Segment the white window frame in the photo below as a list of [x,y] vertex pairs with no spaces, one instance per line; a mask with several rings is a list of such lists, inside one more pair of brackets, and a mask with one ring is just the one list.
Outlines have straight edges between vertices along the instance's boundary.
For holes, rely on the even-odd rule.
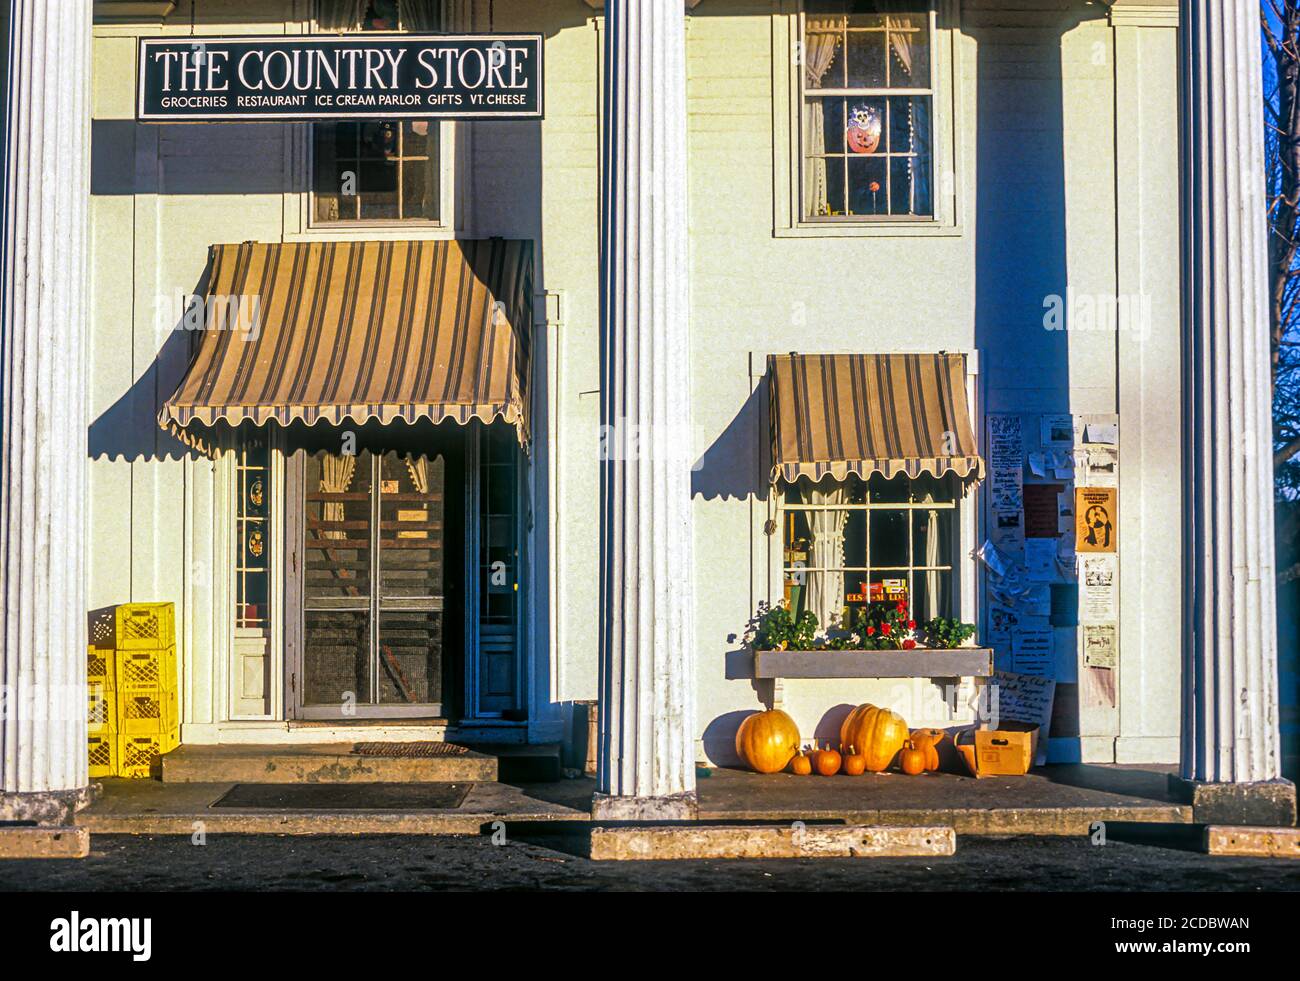
[[[435,220],[417,219],[351,220],[316,222],[313,216],[313,123],[286,123],[285,172],[291,179],[283,203],[284,241],[373,241],[421,239],[432,240],[457,238],[467,228],[469,221],[468,190],[461,189],[456,179],[457,174],[469,174],[472,148],[472,121],[432,120],[430,124],[439,126],[439,218]],[[286,24],[286,33],[316,34],[315,0],[294,0],[294,20]],[[457,29],[463,15],[460,2],[446,2],[444,6],[445,25],[449,32]]]
[[[844,576],[847,590],[851,576],[863,576],[860,581],[869,582],[873,573],[882,574],[887,578],[906,578],[908,582],[908,604],[912,604],[915,593],[913,586],[913,574],[933,571],[950,573],[951,579],[949,593],[950,607],[945,616],[960,617],[961,608],[960,531],[962,494],[954,476],[950,473],[939,479],[951,492],[950,498],[933,502],[872,502],[869,498],[871,480],[883,478],[878,473],[862,480],[868,489],[868,501],[861,503],[827,505],[789,503],[789,485],[781,484],[778,508],[781,540],[782,594],[784,596],[784,577],[793,570],[805,576],[823,572],[838,572]],[[790,566],[785,560],[785,530],[790,513],[817,511],[867,512],[866,543],[866,563],[863,567],[847,564],[838,567]],[[871,532],[870,515],[872,511],[908,513],[908,564],[904,566],[875,566],[871,560]],[[914,531],[910,512],[919,511],[948,510],[953,512],[947,552],[945,564],[931,566],[916,564],[914,550]],[[828,625],[819,623],[819,630],[824,631]]]
[[931,0],[931,89],[898,91],[894,94],[931,94],[932,216],[901,215],[804,217],[802,191],[803,156],[802,125],[805,86],[801,65],[805,14],[803,0],[779,0],[780,9],[773,19],[773,111],[774,236],[779,237],[891,237],[960,235],[958,188],[959,105],[953,79],[959,75],[958,40],[959,3],[955,0]]

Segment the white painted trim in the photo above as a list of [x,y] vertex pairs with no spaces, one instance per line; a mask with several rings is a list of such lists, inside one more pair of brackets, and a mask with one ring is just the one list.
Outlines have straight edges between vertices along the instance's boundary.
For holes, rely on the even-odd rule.
[[772,16],[773,180],[773,236],[779,238],[882,238],[955,237],[963,235],[960,187],[962,103],[956,81],[962,69],[958,36],[960,32],[960,5],[958,0],[935,0],[932,8],[933,96],[932,192],[936,215],[932,218],[809,221],[802,218],[800,137],[802,84],[791,72],[791,66],[799,63],[796,54],[803,6],[801,0],[778,0],[779,8]]
[[1179,24],[1179,10],[1177,4],[1163,4],[1150,6],[1111,6],[1108,11],[1108,23],[1114,27],[1165,28],[1177,28]]
[[281,720],[253,721],[182,725],[182,743],[197,745],[232,744],[274,744],[279,745],[341,743],[368,741],[393,742],[428,741],[444,741],[449,733],[446,725],[388,725],[378,722],[371,725],[322,725],[297,723]]
[[1179,736],[1161,737],[1139,736],[1120,736],[1115,740],[1114,753],[1114,762],[1118,764],[1177,764],[1180,759],[1180,740]]

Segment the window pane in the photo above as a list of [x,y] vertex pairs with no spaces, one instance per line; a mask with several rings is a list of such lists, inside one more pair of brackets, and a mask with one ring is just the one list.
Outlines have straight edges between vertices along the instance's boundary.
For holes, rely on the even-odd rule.
[[919,566],[951,565],[952,560],[952,524],[956,512],[954,508],[928,510],[913,510],[912,515],[913,537],[913,564]]
[[873,510],[869,512],[870,518],[870,564],[873,569],[884,567],[908,567],[908,532],[907,511]]
[[440,701],[442,693],[442,613],[433,611],[381,611],[379,618],[379,703],[384,704],[424,704]]
[[[883,30],[849,30],[846,43],[847,88],[881,88],[889,85],[886,74],[886,36]],[[858,22],[856,18],[849,23],[851,27],[857,26]]]
[[935,617],[953,617],[952,588],[952,571],[932,572],[917,571],[912,574],[912,591],[911,616],[920,624]]
[[363,220],[374,221],[418,220],[435,222],[440,216],[440,153],[438,123],[426,120],[318,124],[314,127],[312,188],[314,199],[312,213],[316,222]]
[[434,458],[389,452],[381,460],[381,486],[380,503],[381,525],[380,574],[381,595],[385,597],[441,597],[443,593],[443,510],[445,475],[445,461],[441,455]]
[[306,463],[306,520],[304,590],[309,604],[316,599],[347,601],[347,605],[366,606],[370,595],[371,472],[370,453],[363,451],[357,456],[340,456],[320,452],[308,457]]
[[811,25],[805,35],[804,60],[805,84],[809,89],[826,88],[843,88],[845,84],[845,69],[843,51],[843,34],[838,31],[833,33],[812,31],[813,26],[824,26],[819,22]]
[[889,47],[890,59],[889,86],[896,88],[929,88],[931,84],[930,77],[930,47],[928,29],[928,16],[924,14],[896,14],[889,18]]
[[904,503],[910,500],[911,489],[910,482],[906,476],[898,476],[891,480],[887,480],[878,474],[871,478],[870,485],[870,502],[875,503]]
[[852,215],[876,215],[889,213],[886,170],[886,159],[881,157],[850,158],[847,162],[847,175],[848,213]]

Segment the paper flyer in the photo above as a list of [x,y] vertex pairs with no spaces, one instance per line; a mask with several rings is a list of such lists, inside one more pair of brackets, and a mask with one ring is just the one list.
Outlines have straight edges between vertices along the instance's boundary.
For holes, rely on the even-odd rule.
[[1077,419],[1071,414],[1051,414],[1042,416],[1040,422],[1040,441],[1043,447],[1053,447],[1072,448],[1078,440],[1077,436],[1079,424]]
[[1117,588],[1116,561],[1114,555],[1081,555],[1081,621],[1093,624],[1117,621]]
[[1084,664],[1089,667],[1112,669],[1117,668],[1117,628],[1114,623],[1108,624],[1087,624],[1083,626]]
[[1105,552],[1112,553],[1117,551],[1118,516],[1117,500],[1118,494],[1116,487],[1089,487],[1076,488],[1075,512],[1076,526],[1076,550],[1081,553],[1090,552]]
[[1012,663],[1014,672],[1042,677],[1055,677],[1054,630],[1050,627],[1032,629],[1022,629],[1012,635]]

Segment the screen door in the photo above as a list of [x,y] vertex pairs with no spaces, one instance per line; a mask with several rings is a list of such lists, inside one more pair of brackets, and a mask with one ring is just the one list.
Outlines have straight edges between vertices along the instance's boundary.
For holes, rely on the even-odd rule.
[[444,512],[445,462],[442,456],[362,450],[350,456],[319,452],[306,456],[303,485],[302,674],[301,714],[306,718],[430,716],[442,715],[444,627]]

